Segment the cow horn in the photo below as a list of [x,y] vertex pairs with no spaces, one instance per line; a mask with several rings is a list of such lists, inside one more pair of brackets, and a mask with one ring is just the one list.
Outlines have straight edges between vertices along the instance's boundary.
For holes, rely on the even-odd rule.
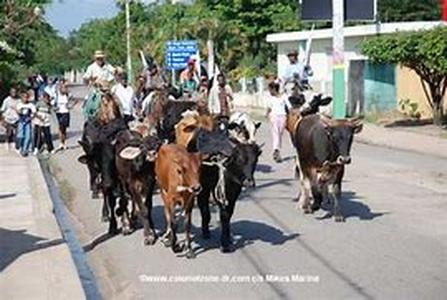
[[139,147],[135,147],[130,146],[126,147],[122,150],[121,150],[119,154],[120,158],[128,160],[132,160],[141,154],[141,150]]
[[265,146],[265,142],[261,143],[259,146],[258,144],[259,149],[261,149]]

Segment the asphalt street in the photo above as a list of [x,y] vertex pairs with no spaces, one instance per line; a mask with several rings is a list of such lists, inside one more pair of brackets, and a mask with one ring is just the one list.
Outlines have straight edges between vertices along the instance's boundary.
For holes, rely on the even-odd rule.
[[[223,254],[219,251],[219,225],[216,210],[212,215],[212,240],[203,240],[200,235],[200,215],[197,207],[193,212],[193,244],[198,258],[191,260],[177,256],[159,242],[152,246],[143,246],[142,229],[128,236],[107,237],[107,224],[100,222],[102,200],[90,199],[87,168],[76,161],[82,150],[76,145],[82,129],[82,120],[78,112],[73,112],[68,151],[56,153],[49,161],[63,193],[78,237],[87,252],[87,256],[105,299],[327,299],[446,299],[447,292],[447,159],[354,143],[352,151],[353,162],[347,169],[343,186],[342,210],[346,218],[346,223],[335,223],[324,210],[311,215],[304,215],[292,200],[297,195],[298,187],[293,171],[294,155],[288,136],[284,135],[283,163],[273,163],[271,155],[269,124],[263,123],[257,140],[265,143],[255,176],[257,183],[256,189],[244,192],[237,204],[231,225],[236,248],[233,253]],[[157,231],[162,234],[164,227],[161,199],[157,193],[154,197],[154,215]]]

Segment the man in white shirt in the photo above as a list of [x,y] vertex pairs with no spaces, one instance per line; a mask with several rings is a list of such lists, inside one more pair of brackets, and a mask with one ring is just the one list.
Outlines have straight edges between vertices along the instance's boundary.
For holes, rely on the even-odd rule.
[[294,86],[293,80],[297,75],[300,81],[304,79],[305,74],[304,69],[304,64],[298,61],[298,53],[296,50],[292,50],[287,54],[288,60],[289,58],[289,63],[281,76],[283,87],[283,88],[289,96],[290,95],[292,94],[292,89]]
[[105,55],[101,50],[97,50],[94,55],[95,61],[90,65],[88,67],[83,77],[85,84],[91,87],[91,88],[85,99],[83,107],[83,114],[85,119],[91,119],[95,117],[99,104],[100,97],[98,89],[105,85],[108,85],[114,80],[115,70],[110,64],[106,63],[105,59]]
[[93,63],[89,65],[83,77],[84,81],[87,85],[92,85],[99,81],[103,81],[112,82],[114,79],[115,68],[108,64],[105,59],[105,55],[103,51],[97,50],[94,55],[94,59],[95,59]]
[[128,77],[126,73],[122,73],[118,78],[118,83],[112,87],[111,91],[117,99],[119,103],[124,119],[126,123],[133,121],[133,116],[135,100],[135,95],[134,91],[132,87],[128,85]]
[[213,114],[223,116],[229,118],[232,108],[232,102],[234,98],[232,89],[229,84],[227,84],[224,74],[221,73],[217,75],[217,85],[213,86],[210,92],[208,105],[209,107],[209,111]]

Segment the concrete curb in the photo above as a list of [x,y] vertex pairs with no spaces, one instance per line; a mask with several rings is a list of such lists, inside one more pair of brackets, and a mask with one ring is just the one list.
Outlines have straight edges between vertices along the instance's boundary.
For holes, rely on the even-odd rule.
[[45,160],[40,160],[39,162],[42,177],[47,188],[48,194],[52,202],[54,214],[58,223],[59,228],[63,235],[70,252],[74,268],[83,289],[84,295],[87,299],[101,299],[95,278],[89,266],[84,252],[68,219],[67,212],[65,205],[59,196],[59,190],[49,170],[48,162]]
[[62,253],[57,256],[46,257],[42,255],[42,258],[47,260],[48,271],[46,275],[49,276],[49,286],[55,286],[54,291],[51,292],[51,299],[85,299],[85,294],[82,286],[81,281],[67,243],[62,231],[57,222],[57,217],[54,213],[54,207],[49,190],[37,158],[33,157],[27,161],[31,175],[31,186],[35,196],[33,203],[33,214],[39,230],[48,234],[55,239],[63,239],[64,241],[60,246]]

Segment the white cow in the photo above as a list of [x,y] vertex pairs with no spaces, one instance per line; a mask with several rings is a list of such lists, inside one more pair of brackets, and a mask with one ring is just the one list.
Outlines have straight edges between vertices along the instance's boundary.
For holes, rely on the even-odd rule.
[[235,112],[230,116],[228,129],[229,129],[230,136],[236,139],[242,143],[255,143],[255,137],[257,130],[260,126],[262,122],[255,122],[247,113],[241,112]]

